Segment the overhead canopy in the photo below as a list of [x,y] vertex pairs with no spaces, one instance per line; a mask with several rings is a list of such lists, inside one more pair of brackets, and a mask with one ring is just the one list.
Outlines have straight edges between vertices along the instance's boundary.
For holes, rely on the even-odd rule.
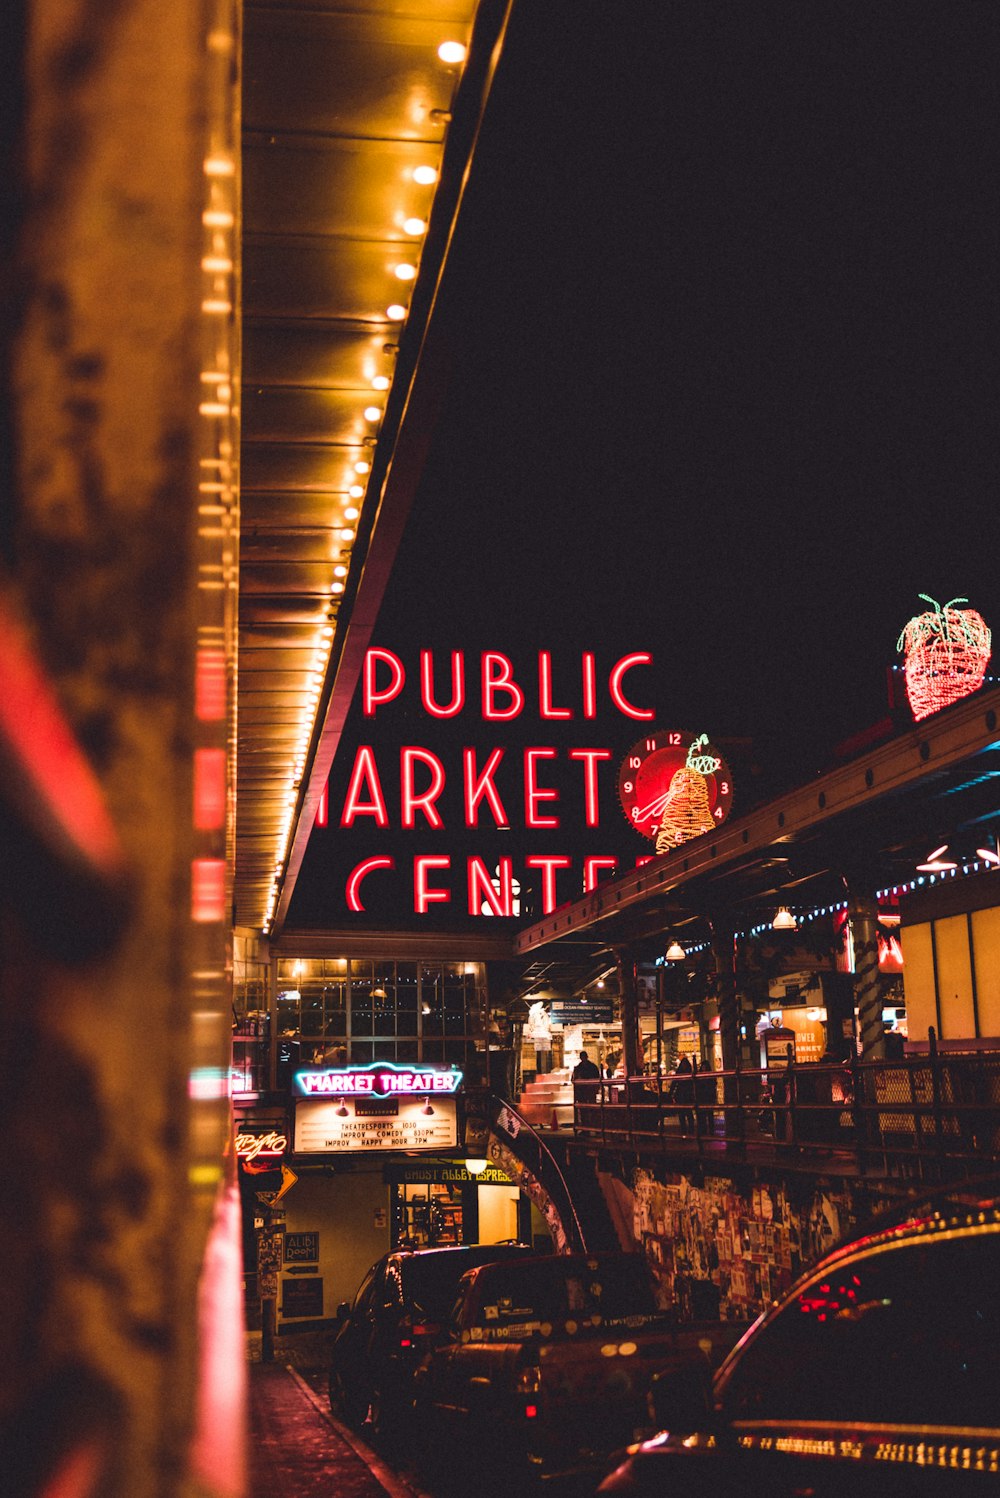
[[243,190],[243,391],[236,816],[235,922],[269,932],[282,921],[417,483],[448,361],[448,346],[434,319],[453,231],[506,24],[506,4],[455,0],[350,0],[310,0],[309,4],[246,5],[244,17]]

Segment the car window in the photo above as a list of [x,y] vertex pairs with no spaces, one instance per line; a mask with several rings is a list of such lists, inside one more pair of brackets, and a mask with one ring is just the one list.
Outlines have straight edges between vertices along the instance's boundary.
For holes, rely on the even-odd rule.
[[985,1229],[956,1236],[928,1237],[843,1261],[822,1278],[811,1281],[758,1335],[731,1367],[721,1395],[729,1419],[859,1420],[880,1423],[1000,1428],[1000,1232]]
[[[403,1293],[405,1299],[415,1310],[435,1321],[445,1321],[453,1304],[461,1277],[470,1268],[491,1261],[493,1257],[502,1258],[511,1252],[489,1245],[476,1245],[469,1248],[415,1254],[401,1262]],[[523,1249],[517,1249],[518,1256],[528,1256]]]
[[383,1305],[397,1310],[402,1308],[403,1298],[400,1266],[390,1261],[386,1268],[381,1298]]
[[586,1260],[560,1257],[538,1260],[531,1264],[495,1266],[477,1288],[485,1322],[501,1324],[536,1320],[552,1322],[598,1318],[603,1322],[655,1313],[656,1307],[644,1262],[639,1255],[623,1255],[614,1258]]
[[376,1281],[381,1278],[381,1274],[383,1267],[383,1261],[379,1259],[369,1270],[358,1289],[352,1303],[352,1313],[357,1311],[370,1303]]

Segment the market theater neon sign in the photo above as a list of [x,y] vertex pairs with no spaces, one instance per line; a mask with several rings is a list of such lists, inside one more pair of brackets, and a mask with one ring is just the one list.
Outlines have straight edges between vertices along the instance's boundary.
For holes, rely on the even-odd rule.
[[370,1097],[424,1096],[428,1094],[456,1094],[464,1073],[454,1068],[445,1071],[424,1067],[405,1067],[386,1062],[359,1067],[297,1072],[294,1079],[296,1091],[306,1096],[353,1096]]
[[[612,748],[587,746],[561,750],[544,745],[525,748],[510,756],[503,745],[484,750],[465,746],[458,763],[449,767],[430,748],[408,744],[399,751],[399,807],[390,807],[374,744],[361,744],[357,748],[339,819],[340,828],[445,828],[439,804],[450,773],[461,780],[464,827],[509,829],[519,817],[526,829],[559,829],[560,789],[552,783],[567,761],[581,791],[586,827],[597,828],[601,822],[601,766],[615,757]],[[421,651],[416,685],[422,710],[434,719],[455,718],[469,709],[471,695],[483,722],[508,722],[536,705],[539,718],[546,722],[595,719],[605,695],[614,710],[633,721],[653,719],[653,709],[636,703],[632,674],[654,663],[649,653],[634,652],[617,659],[604,681],[592,652],[582,652],[577,671],[557,682],[551,652],[537,652],[537,680],[517,679],[512,661],[501,652],[482,652],[477,669],[467,668],[464,651],[452,651],[446,683],[436,678],[433,652]],[[468,914],[514,915],[515,880],[511,858],[466,858],[465,880]],[[362,673],[362,707],[365,718],[373,718],[401,698],[408,680],[404,662],[392,651],[375,648],[367,650]],[[413,910],[419,915],[452,900],[449,879],[452,862],[449,854],[417,854],[413,859]],[[557,872],[572,867],[572,858],[556,853],[526,855],[525,867],[538,870],[544,915],[557,906]],[[397,868],[393,854],[375,854],[357,864],[347,878],[345,893],[348,910],[364,912],[364,884],[371,876]],[[592,890],[601,871],[613,871],[618,860],[604,855],[583,860],[583,889]],[[477,675],[475,694],[469,692],[469,677]]]

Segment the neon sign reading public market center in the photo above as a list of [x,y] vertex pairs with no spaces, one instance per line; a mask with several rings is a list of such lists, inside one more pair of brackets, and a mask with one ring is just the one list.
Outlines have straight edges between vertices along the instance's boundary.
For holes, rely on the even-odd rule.
[[[442,829],[445,823],[438,805],[450,773],[461,778],[464,827],[511,828],[515,805],[526,829],[558,829],[560,792],[551,783],[552,761],[563,758],[573,762],[573,773],[580,776],[586,827],[601,825],[602,796],[598,766],[616,756],[611,748],[585,745],[564,750],[542,746],[521,749],[519,784],[516,765],[504,764],[506,748],[498,744],[487,753],[463,747],[459,763],[448,767],[430,748],[408,744],[400,749],[398,827]],[[556,682],[551,652],[538,651],[536,680],[517,679],[512,661],[500,652],[484,652],[467,672],[464,652],[452,651],[447,688],[437,680],[432,651],[419,652],[419,693],[422,710],[433,720],[455,719],[469,709],[487,723],[507,723],[536,708],[541,722],[595,718],[604,702],[629,720],[652,721],[654,710],[633,700],[633,673],[654,663],[649,653],[629,653],[615,662],[606,679],[598,673],[594,653],[583,651],[577,667]],[[393,823],[374,744],[360,744],[356,752],[339,819],[342,829],[361,825],[388,831]],[[515,882],[511,857],[485,859],[474,855],[466,858],[465,885],[468,914],[514,915]],[[362,675],[363,715],[371,719],[391,708],[407,688],[404,662],[389,649],[367,650]],[[413,910],[419,915],[451,900],[452,857],[442,854],[417,854],[413,859]],[[368,856],[351,870],[345,886],[346,905],[353,912],[365,911],[363,885],[380,871],[395,871],[397,861],[391,853]],[[572,867],[572,859],[557,852],[525,855],[524,866],[539,871],[543,914],[556,908],[556,871]],[[618,859],[594,855],[583,860],[583,890],[593,889],[601,872],[614,872]],[[474,673],[477,679],[467,694],[467,681]]]

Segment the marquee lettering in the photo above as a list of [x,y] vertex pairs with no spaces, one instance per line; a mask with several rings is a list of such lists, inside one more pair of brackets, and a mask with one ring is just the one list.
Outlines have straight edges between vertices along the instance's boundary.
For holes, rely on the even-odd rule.
[[442,1070],[415,1067],[407,1068],[385,1062],[371,1064],[367,1067],[297,1072],[294,1079],[295,1089],[304,1096],[424,1096],[430,1094],[455,1094],[462,1080],[463,1073],[458,1069]]
[[[515,677],[513,663],[503,652],[487,651],[480,656],[480,710],[483,721],[506,721],[518,717],[527,706],[527,693]],[[401,696],[407,683],[404,662],[392,651],[372,647],[366,652],[362,676],[362,709],[367,718]],[[420,697],[423,710],[435,718],[453,718],[466,709],[466,667],[464,651],[451,652],[451,694],[449,703],[439,702],[432,651],[420,652]],[[624,677],[638,666],[653,665],[651,654],[637,652],[618,659],[608,677],[608,693],[614,708],[631,719],[653,719],[654,711],[636,706],[624,693]],[[574,708],[564,703],[556,706],[552,655],[547,651],[538,652],[538,714],[542,720],[572,719],[576,714]],[[582,717],[593,720],[597,714],[597,683],[595,657],[592,652],[582,652],[580,672]]]
[[[495,864],[498,873],[491,873],[487,863],[480,857],[470,854],[466,860],[467,910],[469,915],[481,915],[485,903],[493,915],[508,916],[515,914],[513,906],[516,893],[512,859],[503,856]],[[418,855],[412,860],[414,911],[425,915],[433,904],[451,902],[451,886],[441,879],[452,872],[452,860],[449,855]],[[542,915],[548,915],[561,903],[557,886],[556,871],[573,868],[573,859],[558,855],[533,855],[523,858],[524,867],[541,871]],[[346,900],[349,911],[363,912],[366,908],[362,895],[363,882],[377,870],[396,871],[396,861],[393,857],[379,856],[364,860],[351,872],[346,885]],[[561,899],[594,889],[601,871],[614,871],[619,863],[615,857],[595,856],[584,858],[582,877],[573,889],[568,882]],[[646,854],[635,859],[636,867],[651,860]]]
[[[436,804],[447,784],[447,769],[437,755],[427,748],[409,745],[400,751],[400,826],[414,828],[418,811],[430,826],[440,830],[445,824]],[[392,823],[373,745],[358,746],[340,818],[341,827],[350,827],[360,818],[371,818],[376,826],[387,829]],[[487,803],[498,828],[510,824],[495,778],[506,752],[499,747],[493,749],[480,770],[476,749],[463,749],[463,788],[465,826],[477,827],[482,804]],[[559,827],[559,817],[542,811],[541,803],[557,803],[561,795],[556,788],[539,784],[539,763],[560,758],[560,751],[549,747],[524,748],[521,758],[526,827],[534,828]],[[587,826],[600,825],[600,789],[597,765],[612,758],[612,750],[601,748],[569,749],[565,758],[582,766]],[[418,789],[417,778],[430,780],[426,786]]]
[[[374,743],[357,746],[340,813],[340,827],[441,831],[461,814],[465,828],[509,829],[523,809],[523,826],[533,831],[561,828],[569,808],[582,807],[587,828],[599,828],[606,790],[604,765],[614,757],[612,749],[600,747],[463,747],[460,768],[428,746],[410,743],[400,748],[398,805],[394,804],[396,776],[378,758]],[[370,719],[396,702],[408,713],[415,695],[430,719],[443,720],[470,714],[488,723],[505,723],[536,710],[540,722],[597,719],[602,703],[631,720],[652,720],[655,712],[641,704],[642,692],[633,688],[635,673],[654,664],[650,653],[634,652],[618,658],[604,678],[593,651],[581,651],[578,661],[558,661],[549,649],[536,651],[536,675],[501,651],[420,651],[412,682],[402,658],[392,650],[372,647],[365,652],[361,680],[363,714]],[[377,891],[380,906],[389,894],[411,901],[417,915],[464,900],[468,914],[512,918],[522,897],[523,873],[515,874],[512,860],[493,851],[464,856],[464,870],[450,854],[427,852],[410,855],[406,867],[390,854],[364,857],[351,871],[344,886],[347,910],[363,913]],[[600,878],[618,867],[614,856],[587,856],[575,868],[572,858],[551,852],[524,857],[520,869],[534,871],[542,915],[549,915],[561,902],[592,890]],[[461,780],[461,812],[458,808],[458,785],[449,787],[449,775]]]

